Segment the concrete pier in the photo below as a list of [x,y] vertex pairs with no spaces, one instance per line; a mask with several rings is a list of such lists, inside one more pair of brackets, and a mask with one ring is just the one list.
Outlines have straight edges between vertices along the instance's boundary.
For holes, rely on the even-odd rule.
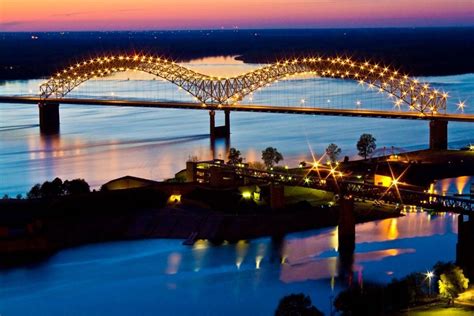
[[444,120],[431,120],[430,122],[429,139],[430,149],[435,150],[446,150],[448,147],[448,121]]
[[225,125],[223,126],[216,126],[215,119],[215,112],[216,111],[213,110],[209,111],[210,119],[210,136],[212,141],[216,139],[217,138],[224,138],[228,139],[230,136],[230,113],[229,109],[224,111],[225,119]]
[[60,128],[59,104],[60,103],[38,103],[39,113],[39,117],[40,129],[41,133],[50,134],[58,133]]
[[353,276],[353,269],[355,245],[355,226],[354,205],[354,201],[353,197],[342,196],[339,202],[339,206],[338,239],[338,251],[339,255],[338,268],[338,274],[340,279],[351,284]]
[[463,270],[465,275],[469,278],[474,278],[474,253],[472,250],[472,246],[474,243],[474,216],[470,215],[458,215],[458,239],[456,247],[456,264],[460,266]]

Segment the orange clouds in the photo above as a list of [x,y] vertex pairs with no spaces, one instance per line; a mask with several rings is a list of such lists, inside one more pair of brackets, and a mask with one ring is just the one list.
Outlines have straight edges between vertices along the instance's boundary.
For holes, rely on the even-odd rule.
[[182,0],[178,2],[174,0],[106,0],[98,2],[94,0],[65,0],[61,1],[51,0],[1,0],[0,15],[0,31],[17,31],[26,30],[33,31],[56,30],[116,30],[139,29],[183,29],[217,28],[221,27],[230,28],[237,26],[242,28],[277,27],[328,27],[438,25],[473,25],[474,9],[471,0],[421,0],[417,1],[405,0],[392,1],[384,0],[213,0]]

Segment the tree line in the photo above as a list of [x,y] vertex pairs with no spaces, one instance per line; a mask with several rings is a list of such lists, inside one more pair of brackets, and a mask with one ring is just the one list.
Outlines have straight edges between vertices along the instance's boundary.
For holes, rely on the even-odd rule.
[[[263,166],[260,162],[252,162],[251,164],[253,168],[257,169],[272,168],[281,161],[284,160],[283,156],[275,147],[268,147],[262,151],[261,158],[263,162]],[[366,159],[376,150],[376,139],[373,135],[364,133],[360,137],[356,145],[359,155],[365,159]],[[332,142],[326,147],[325,153],[328,159],[332,163],[336,163],[339,159],[342,149]],[[228,163],[236,165],[243,163],[244,159],[242,156],[241,151],[235,148],[230,148],[228,155]],[[304,161],[299,164],[303,166],[307,164]],[[346,156],[344,160],[347,161],[350,159]]]

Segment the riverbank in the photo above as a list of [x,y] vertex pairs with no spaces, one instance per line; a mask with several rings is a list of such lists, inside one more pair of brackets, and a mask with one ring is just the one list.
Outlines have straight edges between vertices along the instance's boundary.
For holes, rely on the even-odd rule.
[[[274,236],[281,237],[291,232],[338,225],[339,209],[333,202],[321,199],[319,204],[313,201],[318,199],[317,194],[295,197],[283,208],[274,210],[264,203],[258,203],[242,198],[241,192],[237,188],[225,189],[214,188],[186,183],[178,184],[158,183],[149,187],[98,192],[77,196],[65,196],[54,199],[12,200],[0,200],[1,222],[0,254],[4,266],[16,265],[44,258],[61,249],[85,244],[117,240],[126,240],[150,238],[168,238],[185,240],[190,244],[199,239],[206,239],[218,244],[227,241],[232,243],[244,239],[249,239],[265,236]],[[362,222],[391,217],[399,216],[399,211],[390,207],[372,206],[369,212],[365,203],[356,203],[355,218],[357,222]],[[262,186],[262,200],[266,199],[266,188]]]
[[[474,150],[430,150],[428,149],[409,152],[384,155],[373,159],[352,161],[341,163],[340,169],[353,175],[360,175],[373,177],[374,173],[389,176],[397,176],[403,175],[399,180],[401,186],[408,184],[413,188],[414,185],[426,190],[433,183],[438,180],[446,178],[454,178],[462,176],[474,176]],[[386,153],[390,153],[389,148]]]

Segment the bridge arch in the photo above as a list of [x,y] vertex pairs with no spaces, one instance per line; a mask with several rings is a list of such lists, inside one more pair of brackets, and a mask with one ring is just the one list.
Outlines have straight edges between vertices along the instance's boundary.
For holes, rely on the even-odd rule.
[[280,61],[236,77],[226,78],[218,78],[198,73],[168,60],[159,57],[139,55],[130,56],[126,55],[95,58],[73,65],[56,74],[40,86],[40,95],[43,100],[53,96],[60,99],[83,82],[98,77],[103,77],[116,72],[131,70],[139,70],[162,78],[182,88],[203,104],[214,104],[230,106],[234,103],[238,102],[254,91],[292,75],[307,74],[323,77],[354,80],[377,89],[395,99],[395,103],[399,108],[403,105],[407,106],[409,110],[417,111],[423,114],[435,114],[446,109],[446,102],[448,95],[432,88],[428,85],[390,68],[367,62],[356,62],[349,58],[333,57],[318,57],[298,58],[291,60]]
[[202,103],[206,103],[211,97],[207,90],[202,88],[205,81],[212,80],[209,76],[201,74],[163,58],[159,57],[139,55],[127,56],[129,55],[120,55],[118,56],[108,56],[95,58],[72,65],[55,74],[48,80],[40,85],[40,97],[44,100],[51,97],[62,98],[75,88],[86,81],[101,77],[105,77],[113,74],[119,72],[134,70],[140,71],[154,75],[174,84],[181,88],[193,96]]
[[319,77],[345,79],[354,80],[382,92],[395,99],[395,105],[400,108],[405,105],[411,110],[417,111],[423,114],[435,114],[446,109],[447,94],[431,87],[427,83],[423,83],[388,67],[381,66],[367,62],[357,62],[348,58],[334,57],[312,57],[281,61],[228,80],[228,90],[225,101],[238,102],[254,91],[292,75],[311,74]]

